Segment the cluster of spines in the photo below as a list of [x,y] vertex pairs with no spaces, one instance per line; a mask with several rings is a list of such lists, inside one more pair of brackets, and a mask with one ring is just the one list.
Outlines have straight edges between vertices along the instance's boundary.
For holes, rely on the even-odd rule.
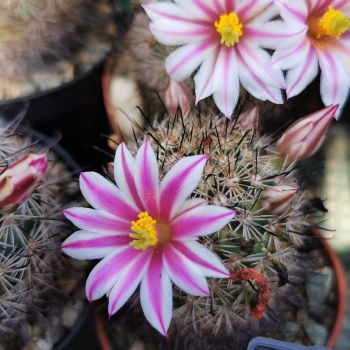
[[[56,298],[57,302],[62,296],[56,286],[56,280],[65,269],[66,265],[60,251],[60,245],[69,229],[62,216],[62,208],[66,200],[61,187],[65,186],[69,190],[71,179],[70,173],[50,152],[49,167],[43,180],[34,191],[15,211],[1,214],[0,219],[0,335],[16,332],[29,321],[38,318],[48,310],[50,302]],[[40,149],[36,142],[31,143],[30,138],[8,129],[0,129],[0,161],[1,171],[5,171],[8,166],[28,153]]]

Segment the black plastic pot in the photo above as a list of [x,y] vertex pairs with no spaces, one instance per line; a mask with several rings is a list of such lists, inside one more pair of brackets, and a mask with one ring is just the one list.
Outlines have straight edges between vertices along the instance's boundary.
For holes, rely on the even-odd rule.
[[247,350],[329,350],[326,347],[318,345],[313,346],[309,346],[297,345],[281,341],[268,338],[261,337],[257,337],[257,338],[252,339],[248,346]]
[[101,62],[92,69],[70,82],[48,91],[9,101],[0,101],[1,111],[3,116],[8,119],[12,119],[26,111],[23,122],[29,126],[49,136],[60,133],[61,141],[60,143],[82,166],[87,168],[96,167],[105,160],[101,153],[95,151],[95,147],[101,147],[105,142],[101,135],[108,133],[108,124],[102,96],[101,78],[102,74],[103,62]]

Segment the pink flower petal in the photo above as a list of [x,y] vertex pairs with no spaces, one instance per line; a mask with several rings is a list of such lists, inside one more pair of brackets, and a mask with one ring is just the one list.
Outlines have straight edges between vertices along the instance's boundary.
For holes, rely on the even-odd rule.
[[301,53],[307,53],[301,64],[289,70],[287,73],[286,82],[287,80],[287,94],[288,98],[298,95],[302,91],[314,80],[318,73],[318,63],[316,54],[314,48],[310,45],[308,51],[300,52]]
[[130,221],[125,220],[117,217],[109,213],[101,211],[88,208],[77,207],[75,208],[71,208],[64,211],[65,216],[76,226],[81,229],[94,233],[106,234],[119,235],[126,235],[130,230]]
[[140,297],[141,305],[146,318],[154,328],[158,330],[162,334],[166,336],[172,317],[172,287],[170,279],[163,266],[163,260],[161,252],[156,251],[152,258],[150,265],[141,282]]
[[218,45],[218,40],[214,40],[210,37],[202,41],[194,44],[189,44],[181,47],[177,49],[168,56],[165,63],[167,72],[172,78],[178,81],[184,80],[189,77],[204,60],[209,56],[211,51]]
[[266,57],[267,53],[263,53],[262,48],[260,52],[256,51],[258,61],[255,60],[254,56],[250,55],[251,50],[247,51],[245,46],[240,45],[237,51],[238,52],[237,56],[239,61],[239,72],[240,82],[248,92],[257,98],[263,100],[269,100],[277,104],[284,103],[280,86],[282,82],[280,81],[281,75],[280,77],[281,72],[277,72],[271,68],[271,63],[266,63]]
[[200,181],[207,158],[206,154],[197,156],[184,157],[175,164],[165,176],[161,184],[160,193],[160,198],[161,218],[166,222],[175,214],[179,207],[197,186]]
[[199,199],[195,198],[196,199],[190,199],[184,202],[176,213],[172,220],[174,220],[178,217],[187,212],[193,209],[203,205],[207,205],[207,201],[203,199]]
[[205,98],[213,94],[214,90],[214,80],[213,78],[217,61],[219,50],[219,45],[214,50],[213,49],[203,62],[194,78],[195,86],[196,99],[196,103]]
[[148,268],[150,262],[151,256],[151,251],[149,250],[143,253],[142,253],[136,258],[126,267],[119,273],[118,279],[111,291],[109,295],[108,311],[110,317],[117,312],[127,301],[132,295],[135,291],[140,283],[143,277],[145,272]]
[[300,24],[306,24],[308,15],[310,11],[307,6],[307,1],[303,0],[295,0],[291,1],[287,0],[275,0],[275,3],[280,10],[281,17],[286,21],[296,22]]
[[214,92],[213,97],[215,102],[217,106],[220,110],[227,118],[231,118],[234,110],[236,106],[238,100],[240,88],[239,83],[238,68],[237,64],[236,51],[223,45],[220,49],[216,64],[213,80],[214,88]]
[[229,277],[229,272],[217,256],[207,248],[198,242],[194,241],[184,242],[173,241],[172,246],[177,250],[198,267],[202,271],[204,275],[208,277],[221,278],[225,278]]
[[80,175],[80,188],[83,195],[88,202],[96,209],[102,210],[110,213],[126,220],[134,220],[137,216],[139,212],[137,208],[132,202],[127,200],[116,186],[111,182],[99,174],[94,172],[85,172]]
[[164,265],[167,272],[170,278],[179,288],[192,295],[201,296],[210,296],[208,284],[201,270],[187,258],[182,254],[170,245],[164,249]]
[[230,222],[235,215],[235,211],[230,210],[224,207],[207,205],[198,207],[186,212],[182,215],[177,217],[170,225],[173,240],[185,240],[192,237],[203,236],[213,233],[221,229],[229,222]]
[[350,79],[349,74],[342,62],[330,51],[325,51],[319,50],[318,54],[319,58],[319,63],[322,71],[321,78],[321,96],[323,101],[326,106],[337,104],[339,104],[339,108],[337,116],[340,114],[342,107],[346,101],[349,94],[350,83]]
[[114,175],[116,183],[119,188],[122,192],[124,194],[136,204],[139,210],[142,210],[143,205],[142,204],[137,193],[134,178],[134,158],[126,147],[124,143],[123,143],[118,146],[115,157],[114,166]]
[[249,38],[249,42],[256,45],[260,47],[271,49],[277,49],[283,47],[287,47],[289,48],[297,42],[300,42],[300,37],[305,37],[308,30],[307,25],[299,26],[296,28],[292,26],[287,26],[285,22],[277,20],[262,24],[260,23],[252,25],[252,24],[245,26],[244,33],[246,39]]
[[244,1],[236,1],[236,5],[235,8],[238,15],[240,19],[243,23],[246,23],[250,21],[256,17],[260,15],[269,9],[273,4],[272,0],[248,0]]
[[138,195],[141,200],[146,211],[152,216],[157,218],[159,211],[159,173],[157,161],[156,156],[151,146],[150,142],[146,140],[139,150],[136,156],[134,171],[134,177],[137,191]]
[[153,21],[168,19],[171,20],[175,20],[186,23],[202,23],[197,20],[192,18],[187,11],[183,10],[180,6],[169,2],[159,2],[152,4],[142,5],[150,19]]
[[125,246],[120,248],[117,248],[111,253],[98,263],[90,273],[86,283],[86,294],[89,301],[95,300],[101,298],[105,294],[111,290],[115,283],[116,283],[121,272],[123,272],[126,266],[131,263],[134,259],[138,258],[142,253],[129,246]]
[[280,49],[275,52],[272,57],[272,67],[275,69],[287,70],[295,67],[303,63],[309,51],[310,47],[310,43],[308,37],[304,36],[302,40],[291,46],[286,48]]
[[127,236],[113,235],[103,235],[89,232],[81,230],[74,233],[63,242],[61,249],[68,255],[76,259],[82,260],[87,259],[101,259],[103,258],[115,250],[116,247],[119,247],[124,245],[128,245],[131,239]]
[[209,4],[208,0],[174,0],[176,4],[177,4],[185,11],[198,18],[204,19],[205,20],[210,21],[214,18],[219,17],[217,11],[212,5],[212,0]]
[[150,24],[150,29],[155,38],[162,44],[167,45],[175,45],[190,44],[198,42],[203,40],[211,34],[211,30],[206,26],[199,24],[188,23],[175,20],[165,19],[167,20],[159,20]]

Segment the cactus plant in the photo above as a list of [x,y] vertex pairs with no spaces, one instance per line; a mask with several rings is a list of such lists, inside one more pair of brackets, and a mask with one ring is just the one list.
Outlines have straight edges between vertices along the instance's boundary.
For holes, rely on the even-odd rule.
[[71,0],[5,0],[0,3],[0,31],[1,35],[0,44],[0,82],[7,88],[0,91],[0,99],[10,99],[27,95],[37,90],[44,90],[69,80],[88,69],[102,58],[110,48],[108,41],[108,34],[111,34],[111,8],[106,0],[93,1]]
[[64,165],[58,161],[54,153],[48,150],[43,146],[31,141],[30,137],[4,127],[0,132],[0,286],[0,334],[1,344],[6,338],[7,349],[12,349],[11,337],[15,337],[15,344],[25,344],[28,339],[28,326],[41,322],[44,315],[48,316],[53,305],[68,299],[67,289],[60,286],[60,277],[70,265],[68,261],[61,256],[59,246],[70,228],[62,219],[62,207],[67,204],[69,193],[73,194],[74,188],[70,173]]
[[[185,120],[180,114],[165,121],[155,122],[146,131],[157,150],[158,162],[161,166],[161,174],[165,174],[177,160],[184,156],[199,154],[209,154],[209,159],[194,197],[205,199],[211,204],[220,205],[237,211],[237,215],[225,228],[210,236],[201,239],[201,243],[219,255],[231,273],[230,279],[211,280],[211,297],[194,297],[175,289],[172,335],[184,340],[182,347],[192,349],[212,346],[216,349],[226,348],[229,342],[234,349],[234,343],[238,349],[252,337],[264,333],[271,327],[272,319],[277,319],[281,316],[282,305],[292,285],[289,278],[294,275],[297,280],[305,282],[303,274],[298,267],[300,256],[297,250],[302,250],[306,241],[311,240],[310,230],[317,223],[318,215],[307,200],[298,183],[297,173],[276,150],[274,143],[268,136],[259,137],[256,132],[240,125],[240,118],[237,123],[228,122],[221,116],[210,115],[202,116],[199,112],[190,114]],[[138,141],[130,141],[128,146],[136,150]]]

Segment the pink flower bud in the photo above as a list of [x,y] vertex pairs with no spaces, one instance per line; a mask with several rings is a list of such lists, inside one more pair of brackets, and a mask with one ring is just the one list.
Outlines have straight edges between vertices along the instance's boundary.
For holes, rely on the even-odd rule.
[[265,190],[262,195],[262,200],[264,208],[271,213],[278,215],[283,214],[287,210],[291,203],[294,199],[300,188],[293,187],[288,185],[280,185],[278,186],[272,187]]
[[278,152],[285,156],[288,163],[300,160],[304,160],[314,154],[321,146],[326,136],[326,132],[336,114],[339,105],[332,105],[299,120],[292,124],[284,133],[277,143],[277,148]]
[[22,159],[11,164],[5,169],[0,170],[0,213],[7,213],[13,211],[30,196],[43,178],[48,165],[46,154],[37,155],[35,154],[28,154]]
[[258,106],[253,106],[255,107],[249,109],[240,115],[238,119],[238,124],[242,126],[244,128],[251,130],[255,130],[258,128],[260,113],[260,107]]
[[190,111],[194,103],[194,97],[191,91],[185,83],[177,82],[173,79],[169,79],[169,83],[166,90],[165,95],[165,102],[168,109],[171,114],[175,115],[179,107],[185,117]]

